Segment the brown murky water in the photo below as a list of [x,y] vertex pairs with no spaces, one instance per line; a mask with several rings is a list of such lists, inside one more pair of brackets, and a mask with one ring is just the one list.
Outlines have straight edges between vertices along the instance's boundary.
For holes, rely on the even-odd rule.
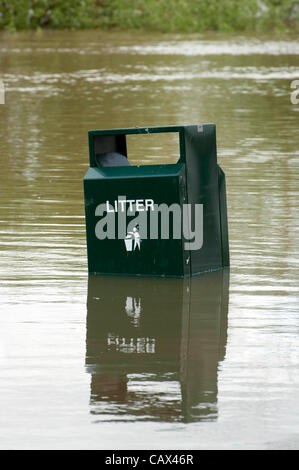
[[[36,34],[0,35],[0,78],[5,82],[5,105],[0,105],[1,202],[0,207],[1,252],[0,405],[0,448],[57,448],[134,449],[143,448],[244,449],[251,448],[274,449],[298,449],[298,364],[298,215],[299,106],[290,102],[291,81],[299,78],[299,43],[297,38],[220,36],[167,36],[89,32],[57,32]],[[192,124],[215,121],[218,135],[218,160],[227,177],[231,270],[185,280],[87,278],[82,178],[88,166],[87,130],[99,128]],[[130,145],[130,158],[136,162],[172,161],[177,151],[176,143],[162,138],[160,142],[148,140],[139,148],[133,140]]]

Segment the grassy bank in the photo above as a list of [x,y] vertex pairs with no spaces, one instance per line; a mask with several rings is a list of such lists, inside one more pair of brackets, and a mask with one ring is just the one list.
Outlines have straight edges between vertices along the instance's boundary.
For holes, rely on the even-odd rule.
[[0,0],[0,29],[12,31],[20,30],[46,28],[59,29],[114,28],[127,30],[134,29],[142,29],[166,32],[180,32],[191,33],[202,32],[207,30],[228,32],[241,31],[257,31],[261,32],[274,30],[289,31],[299,31],[299,6],[297,0],[208,0],[144,0]]

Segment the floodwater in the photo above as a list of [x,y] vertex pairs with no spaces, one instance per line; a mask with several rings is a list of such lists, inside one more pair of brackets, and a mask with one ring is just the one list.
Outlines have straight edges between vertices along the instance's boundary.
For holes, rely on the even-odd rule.
[[[1,253],[0,380],[0,448],[5,449],[172,449],[298,449],[299,362],[298,347],[298,215],[299,104],[291,104],[291,82],[299,77],[299,40],[293,37],[197,35],[193,36],[88,32],[0,34],[0,77],[5,83],[5,104],[0,106],[1,201],[0,206]],[[207,274],[188,280],[168,279],[88,278],[87,271],[82,179],[88,167],[87,130],[141,126],[198,124],[216,122],[219,165],[226,172],[231,264],[230,270]],[[134,139],[129,144],[129,158],[136,163],[173,162],[178,154],[177,142],[160,136],[160,141],[143,135],[142,145]]]

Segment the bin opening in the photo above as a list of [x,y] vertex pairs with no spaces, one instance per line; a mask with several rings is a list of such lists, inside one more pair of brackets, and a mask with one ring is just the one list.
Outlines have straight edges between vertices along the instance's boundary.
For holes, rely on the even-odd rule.
[[130,162],[128,161],[127,157],[117,152],[107,152],[109,153],[96,154],[96,160],[97,166],[102,167],[110,167],[127,166],[131,166]]
[[126,135],[108,135],[106,136],[98,135],[94,137],[94,145],[95,161],[97,166],[102,167],[130,166],[130,162],[128,161],[126,147]]
[[126,134],[127,154],[132,165],[159,165],[176,164],[180,158],[180,153],[179,132],[162,132],[158,133],[134,134]]
[[94,135],[94,161],[97,167],[110,167],[129,166],[171,164],[177,163],[180,158],[180,153],[179,132],[163,132],[165,133],[133,134],[103,135]]

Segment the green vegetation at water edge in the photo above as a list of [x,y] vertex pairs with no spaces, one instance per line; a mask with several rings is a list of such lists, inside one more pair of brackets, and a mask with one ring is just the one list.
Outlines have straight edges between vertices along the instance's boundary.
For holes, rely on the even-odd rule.
[[133,29],[144,29],[165,32],[176,32],[195,33],[209,30],[226,32],[241,31],[265,31],[269,30],[292,31],[299,31],[299,7],[298,0],[154,0],[0,0],[0,29],[13,31],[17,30],[47,28],[58,29],[71,28],[75,29],[96,28],[115,28],[128,30]]

